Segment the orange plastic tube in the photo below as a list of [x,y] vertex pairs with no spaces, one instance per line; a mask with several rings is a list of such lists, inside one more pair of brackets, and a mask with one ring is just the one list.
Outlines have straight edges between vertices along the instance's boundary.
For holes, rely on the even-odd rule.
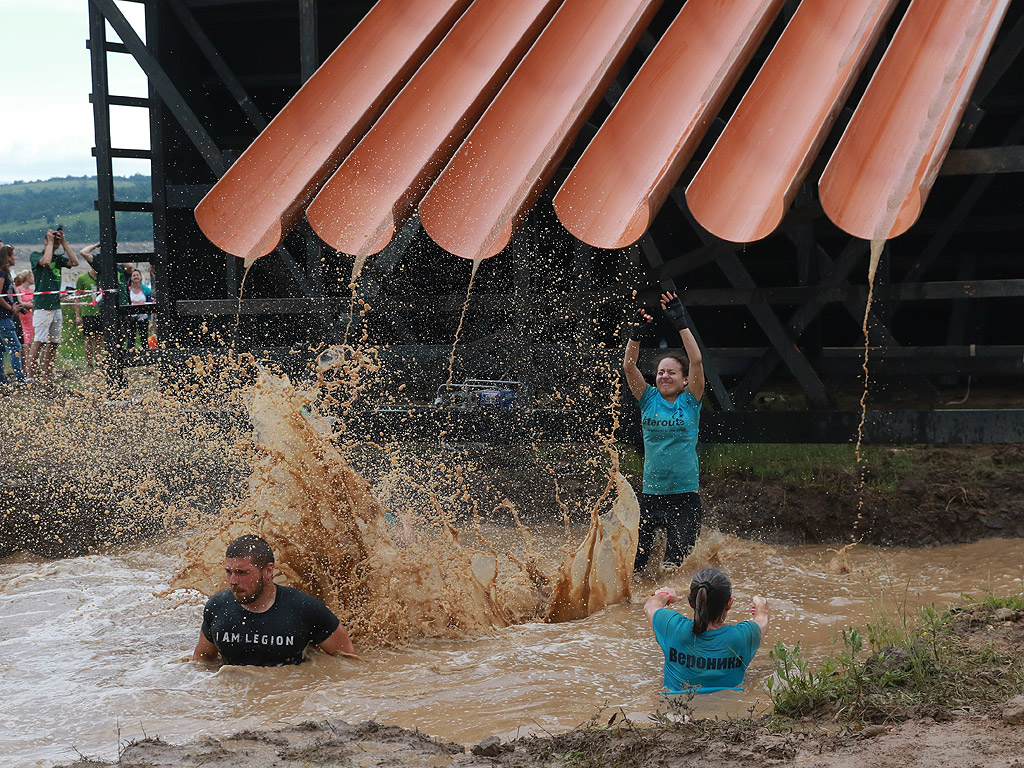
[[476,0],[330,179],[307,210],[307,219],[320,237],[337,250],[357,256],[378,253],[389,243],[396,229],[406,221],[426,191],[555,12],[562,0]]
[[463,258],[482,259],[503,250],[522,214],[536,199],[574,139],[579,128],[603,94],[662,0],[566,0],[420,204],[420,220],[430,236],[444,249]]
[[556,214],[568,231],[588,244],[602,248],[623,248],[637,241],[652,222],[778,12],[785,0],[689,0],[678,14],[581,157],[553,200]]
[[834,223],[853,236],[871,240],[885,240],[903,233],[918,219],[1009,5],[1009,0],[967,0],[937,3],[932,0],[915,0],[910,6],[819,182],[820,199],[825,212]]
[[197,222],[208,239],[224,251],[244,258],[247,264],[273,250],[302,213],[312,196],[463,12],[471,0],[380,0],[209,192],[195,210]]
[[701,225],[720,238],[735,242],[750,242],[767,236],[779,225],[892,10],[896,0],[803,0],[704,163],[686,190],[689,208]]

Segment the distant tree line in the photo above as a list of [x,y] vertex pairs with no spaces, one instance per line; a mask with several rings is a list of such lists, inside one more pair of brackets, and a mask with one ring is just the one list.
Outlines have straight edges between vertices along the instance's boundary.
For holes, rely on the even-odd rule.
[[[99,216],[93,205],[97,195],[97,177],[66,177],[32,182],[18,182],[0,185],[0,240],[9,243],[33,243],[41,241],[46,229],[62,224],[70,242],[91,242],[99,240]],[[117,214],[117,236],[119,241],[149,241],[153,238],[151,213],[124,212]],[[151,200],[151,180],[149,175],[136,174],[131,176],[114,177],[115,198],[120,201],[147,202]]]

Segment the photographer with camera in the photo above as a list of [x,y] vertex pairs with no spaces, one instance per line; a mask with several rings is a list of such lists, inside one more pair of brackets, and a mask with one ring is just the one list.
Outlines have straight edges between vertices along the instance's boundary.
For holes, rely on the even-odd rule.
[[33,371],[38,371],[38,378],[47,383],[53,383],[53,367],[58,347],[61,341],[62,313],[60,302],[61,281],[61,269],[78,266],[78,257],[65,238],[62,226],[58,226],[56,230],[46,230],[43,252],[33,252],[30,258],[35,284],[35,294],[33,312],[33,342],[27,355]]
[[16,332],[15,317],[28,310],[18,299],[10,272],[15,263],[15,253],[13,247],[8,245],[0,245],[0,383],[5,385],[9,383],[4,370],[4,358],[9,355],[13,377],[17,382],[25,383],[26,377],[22,368],[21,352],[22,346]]

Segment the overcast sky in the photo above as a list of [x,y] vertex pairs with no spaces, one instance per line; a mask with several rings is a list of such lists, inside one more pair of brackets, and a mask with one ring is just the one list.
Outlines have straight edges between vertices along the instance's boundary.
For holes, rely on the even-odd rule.
[[[95,175],[93,113],[89,98],[91,79],[89,51],[85,48],[88,35],[88,0],[0,0],[0,41],[6,54],[0,79],[0,183],[44,179],[57,176]],[[115,147],[148,148],[148,110],[115,106],[111,110],[112,141]],[[125,54],[110,54],[112,95],[146,96],[146,79],[133,58]],[[140,3],[119,2],[122,11],[144,38],[144,11]],[[150,173],[148,161],[114,159],[114,174]],[[108,39],[119,39],[108,26]]]

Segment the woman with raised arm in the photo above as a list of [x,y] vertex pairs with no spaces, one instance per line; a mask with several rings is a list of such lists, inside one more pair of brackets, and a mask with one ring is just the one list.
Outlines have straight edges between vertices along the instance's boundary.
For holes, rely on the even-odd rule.
[[750,620],[727,626],[727,616],[734,602],[730,580],[722,571],[710,568],[699,571],[692,579],[687,600],[694,612],[693,621],[667,606],[682,599],[671,588],[661,587],[647,600],[644,609],[664,656],[664,687],[668,693],[690,692],[705,693],[728,689],[741,690],[746,670],[757,650],[769,625],[767,601],[759,595],[753,596]]
[[678,567],[693,548],[700,530],[703,514],[699,494],[699,468],[696,451],[700,413],[705,384],[701,353],[694,336],[686,323],[686,313],[681,301],[674,292],[661,294],[661,308],[679,334],[685,351],[667,350],[657,357],[656,387],[649,386],[637,366],[640,342],[654,318],[642,308],[630,327],[629,339],[625,349],[623,367],[628,385],[640,408],[645,452],[638,549],[635,561],[635,571],[641,571],[650,559],[656,529],[665,528],[667,537],[664,567]]

